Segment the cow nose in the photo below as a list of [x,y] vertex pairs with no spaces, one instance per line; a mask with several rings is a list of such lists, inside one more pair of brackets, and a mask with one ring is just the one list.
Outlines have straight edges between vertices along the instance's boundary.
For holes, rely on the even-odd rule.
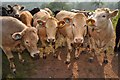
[[13,16],[18,17],[19,17],[19,14],[16,14]]
[[83,43],[83,38],[76,38],[75,41],[75,43]]
[[47,40],[48,42],[52,43],[56,42],[54,41],[56,40],[51,38]]
[[34,60],[36,60],[40,58],[39,53],[35,53],[37,54],[34,54]]

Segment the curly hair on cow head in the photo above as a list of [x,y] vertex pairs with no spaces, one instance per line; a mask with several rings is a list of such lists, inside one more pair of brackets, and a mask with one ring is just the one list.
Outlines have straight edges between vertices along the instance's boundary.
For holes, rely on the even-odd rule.
[[108,8],[98,8],[94,11],[97,12],[105,11],[106,13],[110,13],[112,11]]

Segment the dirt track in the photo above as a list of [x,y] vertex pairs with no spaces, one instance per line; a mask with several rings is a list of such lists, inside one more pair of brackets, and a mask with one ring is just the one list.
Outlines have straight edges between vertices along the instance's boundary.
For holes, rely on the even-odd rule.
[[41,59],[42,63],[38,65],[36,69],[34,74],[32,74],[31,78],[118,78],[118,57],[114,56],[110,54],[108,54],[109,63],[106,65],[102,64],[103,55],[102,53],[99,57],[98,54],[95,58],[93,63],[89,63],[88,60],[88,54],[81,54],[78,60],[75,60],[73,56],[74,56],[72,53],[71,63],[69,65],[65,64],[66,54],[66,50],[64,49],[62,49],[62,51],[60,55],[61,59],[62,60],[55,59],[52,55],[51,53],[45,60]]

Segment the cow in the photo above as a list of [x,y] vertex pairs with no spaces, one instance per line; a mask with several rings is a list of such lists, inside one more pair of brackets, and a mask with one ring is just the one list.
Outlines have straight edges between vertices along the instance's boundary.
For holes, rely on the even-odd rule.
[[20,17],[19,20],[21,20],[26,26],[31,27],[33,26],[33,18],[32,14],[28,11],[23,11],[20,13]]
[[78,59],[79,57],[80,48],[82,45],[84,41],[84,37],[86,33],[86,19],[87,19],[85,15],[82,13],[76,13],[63,10],[59,12],[56,16],[56,18],[60,21],[64,21],[65,23],[63,27],[59,29],[59,33],[65,37],[67,44],[67,48],[68,46],[67,51],[68,51],[66,60],[66,64],[69,64],[70,62],[71,57],[70,55],[72,51],[73,48],[75,48],[75,59]]
[[[50,44],[52,43],[53,48],[56,40],[56,36],[55,38],[57,30],[60,26],[63,26],[61,24],[65,23],[63,21],[59,21],[55,18],[50,15],[51,14],[46,11],[47,10],[42,10],[38,12],[33,16],[34,23],[33,21],[33,26],[35,26],[38,30],[38,35],[42,44],[42,48],[44,48],[43,56],[44,60],[46,57],[45,48],[47,47],[47,43]],[[53,53],[56,53],[54,51],[53,49]]]
[[92,13],[94,12],[86,11],[84,9],[82,10],[71,9],[72,12],[79,13],[84,13],[85,15],[85,16],[89,17],[94,14]]
[[90,52],[90,56],[89,61],[92,62],[93,62],[93,59],[94,55],[96,52],[99,53],[103,51],[104,52],[104,56],[103,63],[107,64],[108,63],[107,54],[107,50],[108,46],[109,46],[113,43],[111,42],[114,37],[114,31],[112,23],[110,18],[116,16],[118,12],[118,11],[117,9],[113,11],[109,11],[111,10],[108,8],[99,8],[97,9],[96,9],[94,13],[86,22],[89,28],[89,32],[90,36],[89,40],[90,44],[90,50],[91,48]]
[[20,13],[23,9],[24,10],[25,7],[17,4],[16,4],[12,6],[10,5],[8,5],[9,10],[10,8],[11,13],[9,15],[11,16],[19,19],[20,15]]
[[13,72],[16,72],[16,70],[14,62],[14,58],[12,52],[13,51],[14,51],[18,52],[19,60],[22,62],[24,62],[24,60],[21,55],[21,54],[25,48],[26,49],[27,49],[30,54],[30,56],[34,59],[39,59],[39,51],[37,47],[37,43],[39,38],[38,37],[37,33],[37,29],[33,27],[28,27],[20,21],[17,19],[12,17],[6,16],[2,17],[0,17],[0,22],[2,22],[2,25],[0,26],[1,30],[0,28],[0,34],[1,32],[0,37],[3,39],[0,39],[1,40],[0,42],[0,46],[2,50],[3,50],[6,55],[8,59],[10,64],[10,68],[11,68]]
[[[116,34],[115,45],[114,50],[115,52],[120,51],[120,42],[119,44],[120,37],[120,19],[119,17],[116,27]],[[119,48],[118,46],[119,45]]]
[[29,11],[32,15],[33,15],[41,10],[37,7]]
[[4,7],[0,6],[0,16],[9,16],[11,14],[11,10],[10,10],[6,7]]

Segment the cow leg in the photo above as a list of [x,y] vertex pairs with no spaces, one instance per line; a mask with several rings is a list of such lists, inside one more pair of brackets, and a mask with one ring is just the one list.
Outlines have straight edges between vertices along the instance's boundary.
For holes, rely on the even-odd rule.
[[107,64],[108,63],[107,54],[107,50],[104,50],[104,58],[103,63]]
[[120,51],[120,41],[119,44],[118,51]]
[[72,52],[71,41],[71,40],[67,38],[67,42],[68,50],[66,62],[66,64],[69,64],[70,62],[71,57],[70,54]]
[[91,49],[89,54],[90,54],[89,60],[87,60],[91,63],[92,63],[95,55],[95,50],[93,49]]
[[21,53],[18,53],[18,56],[21,63],[24,63],[24,59],[22,58]]
[[69,49],[68,50],[66,62],[66,64],[69,64],[70,62],[71,57],[70,54],[72,51],[73,50]]
[[116,37],[115,42],[115,44],[114,51],[117,52],[117,48],[119,41],[120,38],[118,37]]
[[79,59],[79,47],[77,48],[75,48],[75,58],[76,60]]
[[44,40],[42,38],[41,40],[43,51],[43,59],[44,59],[48,58],[46,56],[45,50],[46,44]]
[[42,49],[44,50],[43,53],[43,59],[44,59],[48,58],[46,56],[45,50],[45,47]]
[[10,48],[4,48],[3,50],[5,53],[7,57],[10,64],[10,67],[15,74],[16,72],[16,70],[14,62],[14,58]]
[[103,63],[106,64],[108,63],[107,54],[107,50],[104,50],[104,58]]
[[53,57],[56,58],[57,58],[56,49],[55,48],[55,44],[53,47],[53,52],[52,50],[53,53]]

